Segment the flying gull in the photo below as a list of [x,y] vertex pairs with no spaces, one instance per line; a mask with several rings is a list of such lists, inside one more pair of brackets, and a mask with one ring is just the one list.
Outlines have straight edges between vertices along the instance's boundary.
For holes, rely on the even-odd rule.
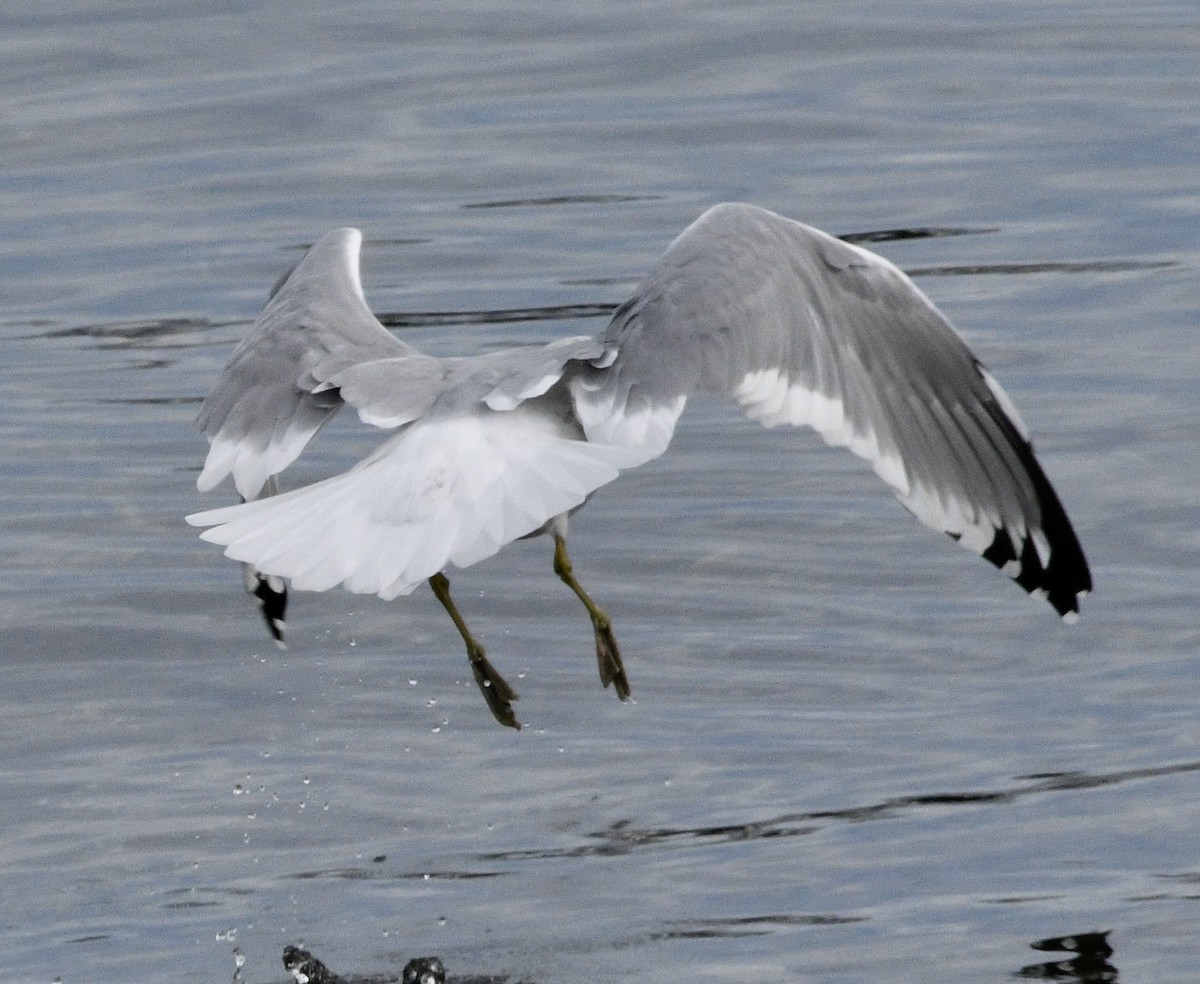
[[[498,722],[517,728],[513,690],[489,661],[451,598],[446,569],[471,567],[514,540],[543,533],[552,536],[554,573],[579,597],[592,622],[601,681],[625,700],[631,693],[610,619],[577,581],[567,549],[568,517],[602,485],[665,452],[689,396],[702,390],[729,396],[763,426],[804,425],[865,459],[917,519],[986,559],[1070,621],[1092,582],[1082,548],[1011,400],[943,316],[904,273],[878,255],[780,215],[747,204],[722,204],[709,209],[680,235],[600,334],[455,358],[428,357],[388,333],[367,307],[359,275],[360,231],[348,227],[325,234],[277,286],[249,336],[237,348],[203,405],[197,424],[211,444],[197,487],[208,492],[230,475],[244,503],[193,514],[187,519],[244,566],[247,588],[257,595],[274,635],[282,640],[286,577],[295,589],[321,591],[337,586],[391,600],[427,582],[458,628],[477,682]],[[395,432],[364,460],[340,475],[280,494],[275,480],[342,404],[349,404],[366,424]]]

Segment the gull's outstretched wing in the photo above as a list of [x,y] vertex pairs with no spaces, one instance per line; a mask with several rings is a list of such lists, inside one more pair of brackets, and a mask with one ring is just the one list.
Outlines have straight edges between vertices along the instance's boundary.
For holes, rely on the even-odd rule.
[[342,397],[327,376],[354,366],[381,360],[412,359],[415,369],[426,359],[392,336],[371,313],[363,297],[358,268],[361,233],[353,228],[335,230],[319,240],[276,288],[249,336],[240,344],[205,401],[197,423],[210,442],[210,450],[197,486],[207,492],[232,473],[238,491],[246,499],[256,498],[269,477],[282,471],[299,455],[315,433],[341,405]]
[[684,231],[599,338],[620,352],[610,368],[581,376],[573,386],[579,417],[590,440],[617,444],[636,441],[641,424],[658,420],[651,436],[660,452],[688,394],[702,389],[730,395],[764,425],[810,425],[830,444],[846,446],[865,459],[923,524],[945,532],[1010,575],[1028,592],[1044,594],[1061,615],[1078,613],[1078,598],[1092,587],[1084,554],[1059,499],[1035,458],[1030,441],[1011,401],[942,315],[898,268],[876,255],[753,205],[716,205]]
[[461,358],[430,358],[398,340],[379,323],[366,304],[359,276],[360,231],[346,227],[323,236],[277,286],[249,336],[237,347],[204,403],[197,424],[210,441],[210,450],[197,485],[206,492],[231,473],[243,499],[256,499],[269,478],[290,465],[321,426],[344,402],[356,409],[363,422],[382,428],[397,428],[419,419],[434,410],[465,410],[480,404],[501,412],[549,391],[572,361],[604,359],[606,350],[597,340],[582,335],[544,345]]

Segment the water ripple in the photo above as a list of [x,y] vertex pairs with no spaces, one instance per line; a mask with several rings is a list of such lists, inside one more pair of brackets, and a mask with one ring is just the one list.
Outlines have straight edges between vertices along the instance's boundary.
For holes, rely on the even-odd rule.
[[602,830],[589,834],[590,843],[558,848],[540,848],[477,854],[477,859],[486,862],[627,854],[643,848],[689,844],[699,841],[711,843],[732,843],[771,838],[803,836],[819,831],[823,826],[815,821],[841,821],[852,823],[894,818],[926,808],[1007,804],[1028,796],[1102,788],[1124,783],[1200,771],[1200,761],[1157,767],[1150,767],[1092,774],[1080,772],[1044,774],[1016,777],[1017,781],[1029,784],[1002,789],[916,794],[888,799],[878,803],[838,809],[785,814],[770,819],[734,824],[694,827],[635,828],[629,821],[619,821]]

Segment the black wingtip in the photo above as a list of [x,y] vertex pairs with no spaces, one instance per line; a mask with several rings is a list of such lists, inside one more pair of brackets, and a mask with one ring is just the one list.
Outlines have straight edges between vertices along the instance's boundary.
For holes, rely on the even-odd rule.
[[1019,554],[1007,530],[997,530],[992,543],[982,555],[986,560],[1012,577],[1023,589],[1032,595],[1045,598],[1065,621],[1074,621],[1079,615],[1081,598],[1092,590],[1091,574],[1079,543],[1069,523],[1063,529],[1043,528],[1043,534],[1049,546],[1049,552],[1044,565],[1032,536],[1026,535],[1020,545]]
[[286,626],[287,591],[286,584],[282,578],[272,575],[264,575],[252,565],[246,564],[243,571],[246,590],[257,599],[266,626],[277,646],[281,648],[286,648],[284,633]]
[[1025,504],[1022,528],[1005,527],[996,530],[992,542],[981,555],[1010,576],[1031,595],[1044,597],[1067,622],[1078,619],[1081,598],[1092,590],[1092,577],[1082,547],[1057,493],[1042,468],[1022,427],[1010,414],[1015,412],[999,387],[982,366],[976,361],[976,369],[992,393],[983,403],[984,410],[999,432],[998,436],[1016,458],[1011,466],[1015,473],[1023,472],[1031,487],[1032,501]]
[[[982,554],[985,559],[1008,574],[1030,594],[1044,597],[1066,621],[1078,619],[1081,598],[1092,590],[1093,584],[1089,566],[1078,538],[1054,489],[1038,463],[1028,442],[1014,440],[1013,445],[1020,456],[1034,487],[1040,512],[1040,527],[1032,532],[1027,529],[1016,543],[1010,530],[998,529],[991,544]],[[1044,544],[1045,559],[1040,555],[1033,533],[1039,534]]]

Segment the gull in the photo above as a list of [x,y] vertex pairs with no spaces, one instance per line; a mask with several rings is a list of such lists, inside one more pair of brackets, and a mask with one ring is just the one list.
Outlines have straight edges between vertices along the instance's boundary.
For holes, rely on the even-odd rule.
[[[1083,550],[1012,401],[935,305],[891,262],[869,251],[754,205],[727,203],[711,207],[680,235],[600,333],[462,357],[434,358],[389,334],[367,306],[358,272],[362,233],[349,227],[321,237],[276,287],[252,330],[235,351],[204,402],[197,425],[211,444],[197,485],[208,492],[230,475],[243,503],[192,514],[186,520],[244,565],[246,587],[260,598],[269,627],[281,643],[286,586],[318,592],[338,586],[391,600],[427,582],[462,637],[475,679],[497,721],[518,729],[514,691],[488,659],[451,597],[447,568],[469,568],[518,539],[547,533],[553,540],[553,570],[582,603],[591,621],[601,682],[627,700],[630,688],[610,618],[577,581],[567,549],[568,519],[600,486],[664,453],[690,395],[704,391],[724,395],[764,426],[803,425],[863,458],[916,518],[992,563],[1070,622],[1092,582]],[[394,433],[362,461],[342,474],[280,494],[277,478],[344,403],[367,424]]]

